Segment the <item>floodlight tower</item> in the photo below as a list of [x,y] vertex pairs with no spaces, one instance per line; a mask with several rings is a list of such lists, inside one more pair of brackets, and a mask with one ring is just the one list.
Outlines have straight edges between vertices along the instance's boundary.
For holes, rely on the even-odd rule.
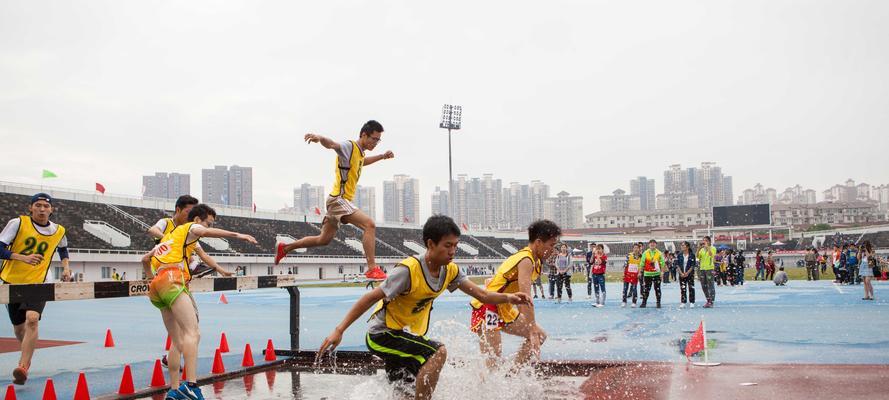
[[461,130],[462,112],[462,106],[456,105],[445,104],[442,109],[442,116],[439,128],[448,129],[449,159],[449,208],[448,206],[449,213],[452,218],[456,218],[454,204],[454,191],[452,169],[452,161],[451,136],[452,130]]

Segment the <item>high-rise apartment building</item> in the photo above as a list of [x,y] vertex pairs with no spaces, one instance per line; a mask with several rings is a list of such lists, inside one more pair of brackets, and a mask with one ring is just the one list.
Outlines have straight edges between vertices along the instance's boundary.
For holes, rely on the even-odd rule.
[[182,195],[190,194],[190,174],[157,172],[152,176],[143,176],[142,180],[143,186],[143,197],[150,198],[175,199]]
[[206,203],[248,208],[253,206],[252,187],[252,168],[234,165],[230,167],[222,166],[216,166],[212,169],[202,169],[202,201]]
[[403,174],[397,174],[392,181],[383,181],[383,208],[384,206],[383,218],[384,222],[422,224],[419,219],[419,180]]
[[326,207],[326,200],[327,194],[323,186],[315,186],[308,183],[303,183],[300,187],[294,188],[293,202],[294,206],[294,211],[298,213],[309,214],[324,214]]

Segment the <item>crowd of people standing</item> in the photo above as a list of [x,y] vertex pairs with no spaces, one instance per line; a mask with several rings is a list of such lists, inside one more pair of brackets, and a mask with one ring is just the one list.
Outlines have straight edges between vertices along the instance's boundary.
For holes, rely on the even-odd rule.
[[[695,280],[699,283],[705,299],[704,308],[714,307],[716,297],[716,287],[744,285],[748,262],[743,251],[737,251],[730,248],[713,246],[709,237],[704,237],[696,246],[687,241],[681,242],[678,251],[660,250],[656,240],[634,243],[632,250],[625,258],[622,277],[621,307],[648,307],[651,298],[656,308],[661,308],[662,285],[678,281],[680,292],[680,308],[694,307],[696,303]],[[853,244],[835,246],[833,253],[810,248],[798,265],[805,266],[807,280],[819,280],[831,265],[838,284],[864,284],[865,293],[864,300],[872,300],[874,295],[870,279],[882,277],[884,273],[870,243],[864,242],[860,246]],[[593,306],[599,308],[604,307],[606,298],[605,275],[609,257],[602,244],[590,243],[585,258],[587,298],[593,300]],[[569,302],[574,299],[570,283],[572,274],[576,267],[572,267],[571,250],[566,244],[560,244],[557,253],[546,262],[549,281],[549,297],[561,302],[565,293]],[[756,270],[754,280],[772,281],[779,286],[785,285],[789,278],[783,264],[773,250],[756,250],[751,265]],[[547,298],[540,278],[534,282],[534,296]]]

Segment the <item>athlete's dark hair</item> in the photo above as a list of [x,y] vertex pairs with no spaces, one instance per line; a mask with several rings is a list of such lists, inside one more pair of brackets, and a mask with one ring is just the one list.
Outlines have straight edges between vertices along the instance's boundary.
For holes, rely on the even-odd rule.
[[704,235],[703,240],[707,240],[705,241],[712,243],[712,241],[710,237],[711,236],[705,236]]
[[364,124],[361,129],[359,136],[362,134],[370,135],[374,132],[383,132],[384,130],[381,124],[375,120],[370,120]]
[[650,239],[648,243],[650,244],[653,243],[657,244],[657,241],[654,239]]
[[198,204],[189,211],[188,218],[189,221],[193,221],[197,217],[202,218],[200,219],[205,220],[210,216],[216,217],[216,213],[214,209],[209,206],[205,204]]
[[545,241],[549,240],[555,237],[561,236],[561,230],[557,224],[552,221],[544,219],[533,222],[528,228],[529,242],[533,242],[538,239]]
[[182,195],[176,200],[175,207],[177,209],[184,209],[186,206],[199,204],[199,200],[193,196],[187,195]]
[[461,234],[460,229],[454,221],[450,217],[443,215],[437,214],[428,218],[423,227],[422,236],[424,245],[427,245],[429,240],[436,244],[440,242],[442,238],[448,235],[453,235],[459,237]]

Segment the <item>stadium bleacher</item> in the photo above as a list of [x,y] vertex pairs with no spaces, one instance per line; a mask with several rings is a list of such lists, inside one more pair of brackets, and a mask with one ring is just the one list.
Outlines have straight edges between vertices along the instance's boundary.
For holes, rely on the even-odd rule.
[[[155,243],[146,233],[146,229],[170,212],[157,209],[61,199],[55,199],[55,209],[52,219],[66,227],[70,247],[78,249],[123,250],[148,251]],[[264,219],[219,215],[215,226],[224,229],[252,234],[258,241],[258,245],[236,240],[228,241],[230,248],[225,252],[245,254],[272,254],[278,235],[287,235],[296,239],[320,233],[320,223]],[[415,254],[416,250],[403,245],[407,239],[422,246],[422,230],[417,228],[387,227],[376,227],[376,256],[383,258],[397,258]],[[499,238],[491,236],[463,234],[461,242],[478,250],[478,255],[472,255],[460,247],[457,251],[457,258],[468,259],[504,259],[511,254],[502,244],[520,249],[528,245],[525,238]],[[346,243],[346,239],[360,242],[363,234],[360,229],[351,225],[343,225],[338,232],[335,240],[326,246],[311,248],[303,252],[293,252],[291,256],[363,257],[362,251]],[[130,246],[117,248],[83,229],[85,219],[102,221],[129,235],[131,240]],[[835,234],[826,236],[824,247],[832,247],[834,243],[844,244],[869,240],[878,248],[889,248],[889,231],[863,234]],[[10,193],[0,193],[0,221],[7,221],[27,212],[30,196]],[[611,256],[628,254],[632,248],[632,242],[606,242]],[[785,244],[784,249],[803,249],[812,246],[812,238],[782,240]],[[588,241],[572,237],[562,241],[574,249],[586,252]],[[748,250],[770,247],[770,243],[748,243]],[[213,253],[224,251],[205,244],[206,251]],[[678,248],[681,240],[669,240]],[[663,250],[666,241],[661,240],[658,247]],[[731,243],[716,243],[717,246],[725,246]]]

